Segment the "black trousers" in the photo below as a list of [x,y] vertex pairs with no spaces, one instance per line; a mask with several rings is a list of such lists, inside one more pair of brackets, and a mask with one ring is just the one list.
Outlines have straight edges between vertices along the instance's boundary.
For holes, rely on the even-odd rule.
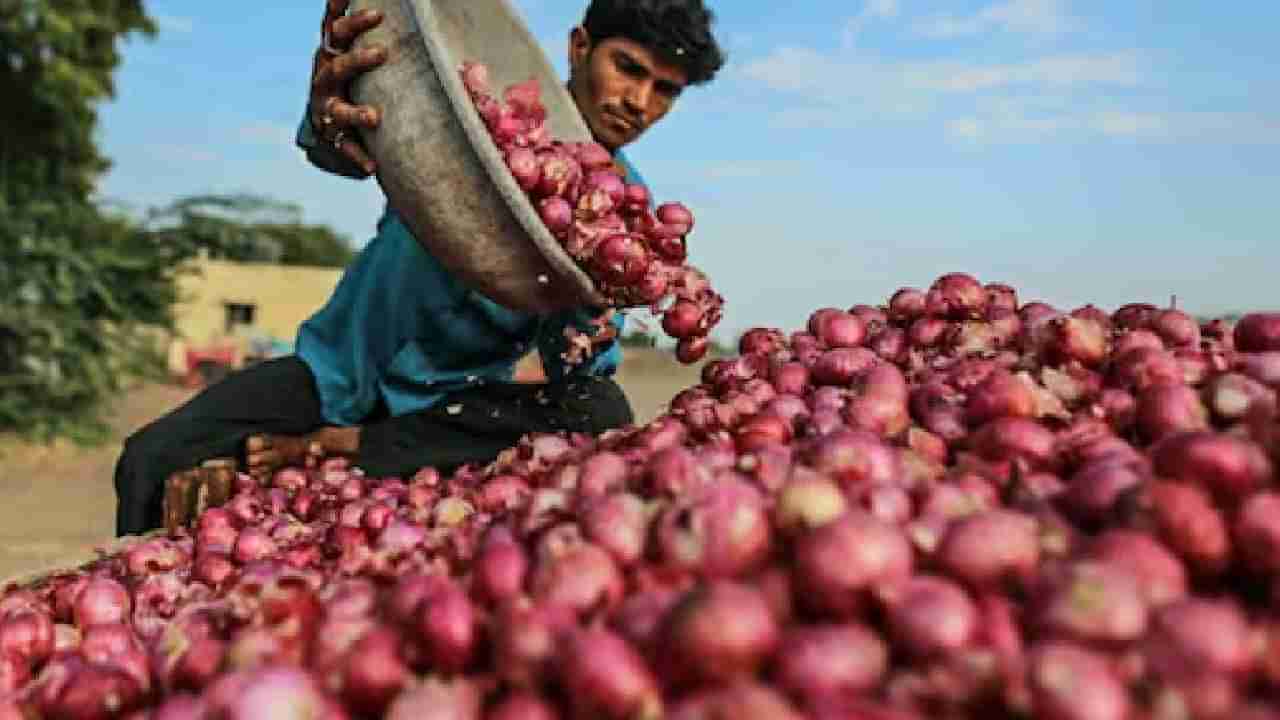
[[[632,409],[620,387],[609,378],[581,377],[550,384],[485,383],[459,392],[427,411],[396,417],[378,411],[362,426],[359,452],[353,463],[372,476],[408,475],[430,465],[446,473],[465,463],[487,463],[528,433],[565,431],[597,434],[633,423]],[[244,440],[253,434],[302,435],[324,426],[314,377],[307,365],[293,355],[254,365],[227,376],[175,410],[142,428],[127,439],[114,476],[117,499],[117,536],[142,533],[162,526],[163,485],[168,475],[216,457],[243,457]]]

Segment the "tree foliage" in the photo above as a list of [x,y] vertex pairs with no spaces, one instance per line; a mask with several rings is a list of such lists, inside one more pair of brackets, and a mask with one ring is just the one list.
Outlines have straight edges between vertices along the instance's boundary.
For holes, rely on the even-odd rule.
[[123,378],[161,372],[153,330],[172,327],[172,309],[177,298],[177,274],[196,251],[192,244],[161,244],[127,219],[105,216],[88,203],[65,201],[31,203],[9,211],[0,227],[0,427],[42,440],[63,436],[87,442],[101,437],[100,402],[121,389]]
[[147,224],[159,238],[181,238],[184,242],[205,248],[211,257],[241,262],[269,262],[278,264],[329,267],[345,267],[355,254],[347,241],[327,226],[303,224],[298,206],[255,195],[203,195],[182,198],[162,208],[154,209],[148,214]]
[[113,75],[121,60],[119,44],[127,36],[138,32],[148,37],[156,33],[155,23],[147,16],[141,0],[0,0],[0,98],[4,99],[0,106],[0,195],[11,209],[56,198],[86,203],[98,177],[111,166],[95,143],[98,103],[114,96]]

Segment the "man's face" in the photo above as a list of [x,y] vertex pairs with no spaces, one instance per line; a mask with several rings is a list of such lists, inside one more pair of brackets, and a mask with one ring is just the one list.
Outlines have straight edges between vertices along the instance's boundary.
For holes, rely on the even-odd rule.
[[577,27],[571,32],[569,54],[571,70],[569,88],[580,111],[597,141],[612,151],[637,139],[642,133],[668,113],[687,83],[687,76],[683,70],[662,60],[646,46],[624,38],[612,38],[594,44],[583,28]]

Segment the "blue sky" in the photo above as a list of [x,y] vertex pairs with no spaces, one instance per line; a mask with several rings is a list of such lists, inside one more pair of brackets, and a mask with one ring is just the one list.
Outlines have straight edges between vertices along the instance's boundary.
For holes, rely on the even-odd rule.
[[[897,0],[778,2],[762,0],[711,1],[731,61],[714,84],[688,92],[674,112],[628,151],[660,199],[685,201],[698,217],[690,251],[727,298],[724,338],[754,324],[796,328],[817,307],[881,302],[901,285],[926,285],[940,273],[959,270],[1017,286],[1025,297],[1071,307],[1089,302],[1108,307],[1131,301],[1167,302],[1176,293],[1181,307],[1209,313],[1280,306],[1280,53],[1273,38],[1280,23],[1280,3],[1245,0],[1225,6],[1196,0]],[[162,25],[158,39],[130,43],[118,79],[116,100],[102,108],[101,141],[116,165],[100,187],[103,198],[140,210],[193,193],[252,191],[302,205],[306,221],[328,223],[362,246],[383,206],[378,185],[328,176],[308,165],[291,140],[302,111],[323,2],[276,2],[256,6],[249,21],[242,6],[186,0],[151,1],[147,9]],[[531,28],[563,73],[566,30],[580,18],[586,0],[516,0]]]

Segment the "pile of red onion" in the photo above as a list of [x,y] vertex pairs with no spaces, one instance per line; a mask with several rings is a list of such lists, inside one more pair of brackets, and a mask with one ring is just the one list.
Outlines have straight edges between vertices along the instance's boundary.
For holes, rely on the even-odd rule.
[[[694,363],[706,355],[710,330],[721,320],[723,300],[702,272],[687,263],[687,236],[694,228],[694,216],[687,207],[674,201],[654,206],[645,186],[627,183],[607,149],[595,142],[562,142],[549,136],[539,85],[535,79],[506,88],[500,102],[492,92],[485,65],[465,62],[460,69],[462,81],[518,185],[523,189],[549,231],[592,278],[600,291],[617,307],[648,306],[655,315],[661,315],[663,331],[677,340],[676,354],[682,363]],[[600,331],[575,359],[614,336],[604,323]]]
[[1280,719],[1280,420],[1280,312],[1202,323],[1181,310],[1134,303],[1110,312],[1091,306],[1067,310],[1018,299],[1015,289],[951,273],[924,290],[902,289],[883,305],[818,309],[802,331],[756,328],[741,336],[739,356],[704,364],[703,382],[680,393],[654,422],[601,435],[531,435],[486,467],[465,467],[447,476],[427,467],[410,478],[370,478],[337,457],[314,469],[282,468],[265,488],[240,475],[235,497],[174,536],[151,538],[79,569],[6,590],[0,600],[0,718],[328,718],[796,720],[1036,717],[1051,720]]

